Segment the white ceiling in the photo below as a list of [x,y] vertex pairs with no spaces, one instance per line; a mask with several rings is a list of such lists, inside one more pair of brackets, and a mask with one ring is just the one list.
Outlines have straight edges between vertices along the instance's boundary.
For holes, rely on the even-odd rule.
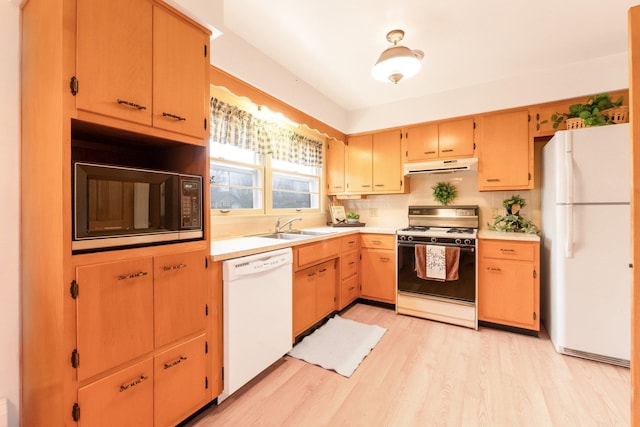
[[[623,0],[446,0],[442,1],[424,0],[224,0],[223,13],[224,27],[238,36],[347,111],[357,110],[474,86],[543,71],[627,51],[627,9],[639,1]],[[415,77],[402,81],[398,85],[377,82],[370,77],[370,70],[381,52],[390,45],[385,38],[387,31],[400,27],[406,33],[403,44],[412,49],[419,49],[425,52],[422,71]]]

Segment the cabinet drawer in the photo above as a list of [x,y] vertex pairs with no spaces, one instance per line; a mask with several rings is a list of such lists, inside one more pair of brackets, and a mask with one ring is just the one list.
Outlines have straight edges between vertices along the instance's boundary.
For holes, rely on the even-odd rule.
[[78,390],[78,403],[81,409],[81,416],[78,423],[79,427],[112,426],[153,426],[153,391],[154,387],[153,370],[153,359],[150,358],[83,387]]
[[366,248],[389,249],[395,249],[395,235],[377,234],[361,234],[361,246]]
[[341,269],[340,274],[341,280],[357,274],[358,272],[358,264],[359,256],[358,252],[352,252],[347,254],[343,254],[340,259],[340,265]]
[[340,288],[340,309],[343,309],[347,305],[356,299],[359,295],[359,287],[358,276],[354,276],[347,279],[342,282]]
[[343,252],[347,252],[353,250],[357,250],[359,246],[359,238],[357,234],[352,234],[354,235],[347,236],[342,238],[341,251]]
[[154,401],[158,403],[155,407],[155,425],[175,425],[194,412],[206,403],[206,379],[205,334],[172,348],[157,355],[154,360]]
[[297,256],[296,259],[296,269],[306,266],[316,264],[321,261],[333,257],[338,257],[341,247],[341,240],[336,238],[324,240],[320,242],[302,246],[296,249]]
[[501,240],[480,240],[479,255],[484,258],[491,258],[508,259],[526,261],[533,261],[535,258],[535,252],[536,246],[534,242],[517,242]]

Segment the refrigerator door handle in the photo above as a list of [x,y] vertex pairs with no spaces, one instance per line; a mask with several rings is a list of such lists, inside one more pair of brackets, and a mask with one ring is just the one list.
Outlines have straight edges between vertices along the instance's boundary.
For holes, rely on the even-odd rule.
[[574,209],[573,203],[574,199],[573,188],[573,168],[572,145],[572,132],[567,132],[565,143],[565,180],[566,199],[565,222],[566,237],[565,242],[565,258],[573,258],[573,245],[574,229],[573,225],[574,217],[573,213]]
[[574,230],[573,224],[574,212],[573,214],[574,208],[573,204],[567,204],[565,211],[565,228],[566,232],[565,245],[565,258],[573,258],[573,252]]

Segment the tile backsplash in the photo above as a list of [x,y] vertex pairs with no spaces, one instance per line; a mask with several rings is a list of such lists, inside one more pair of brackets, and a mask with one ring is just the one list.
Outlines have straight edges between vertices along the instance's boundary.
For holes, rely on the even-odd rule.
[[409,205],[439,205],[432,196],[433,191],[431,187],[438,182],[444,181],[454,185],[458,191],[458,195],[451,205],[478,205],[480,209],[480,229],[488,228],[487,223],[493,223],[493,218],[497,215],[504,215],[506,211],[502,204],[503,200],[517,194],[526,200],[527,206],[521,210],[521,215],[539,225],[541,216],[540,201],[540,193],[539,189],[529,190],[478,192],[477,187],[477,171],[465,171],[451,174],[424,174],[411,176],[410,193],[397,195],[370,195],[364,199],[342,200],[346,210],[360,213],[360,221],[370,226],[399,228],[407,225],[407,210]]

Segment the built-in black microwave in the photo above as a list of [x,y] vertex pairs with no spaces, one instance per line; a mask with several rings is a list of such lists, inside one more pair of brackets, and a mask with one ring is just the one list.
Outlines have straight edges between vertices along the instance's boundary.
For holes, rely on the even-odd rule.
[[203,198],[202,177],[170,172],[82,162],[74,162],[73,167],[73,216],[73,224],[72,249],[74,253],[202,239],[203,235]]

